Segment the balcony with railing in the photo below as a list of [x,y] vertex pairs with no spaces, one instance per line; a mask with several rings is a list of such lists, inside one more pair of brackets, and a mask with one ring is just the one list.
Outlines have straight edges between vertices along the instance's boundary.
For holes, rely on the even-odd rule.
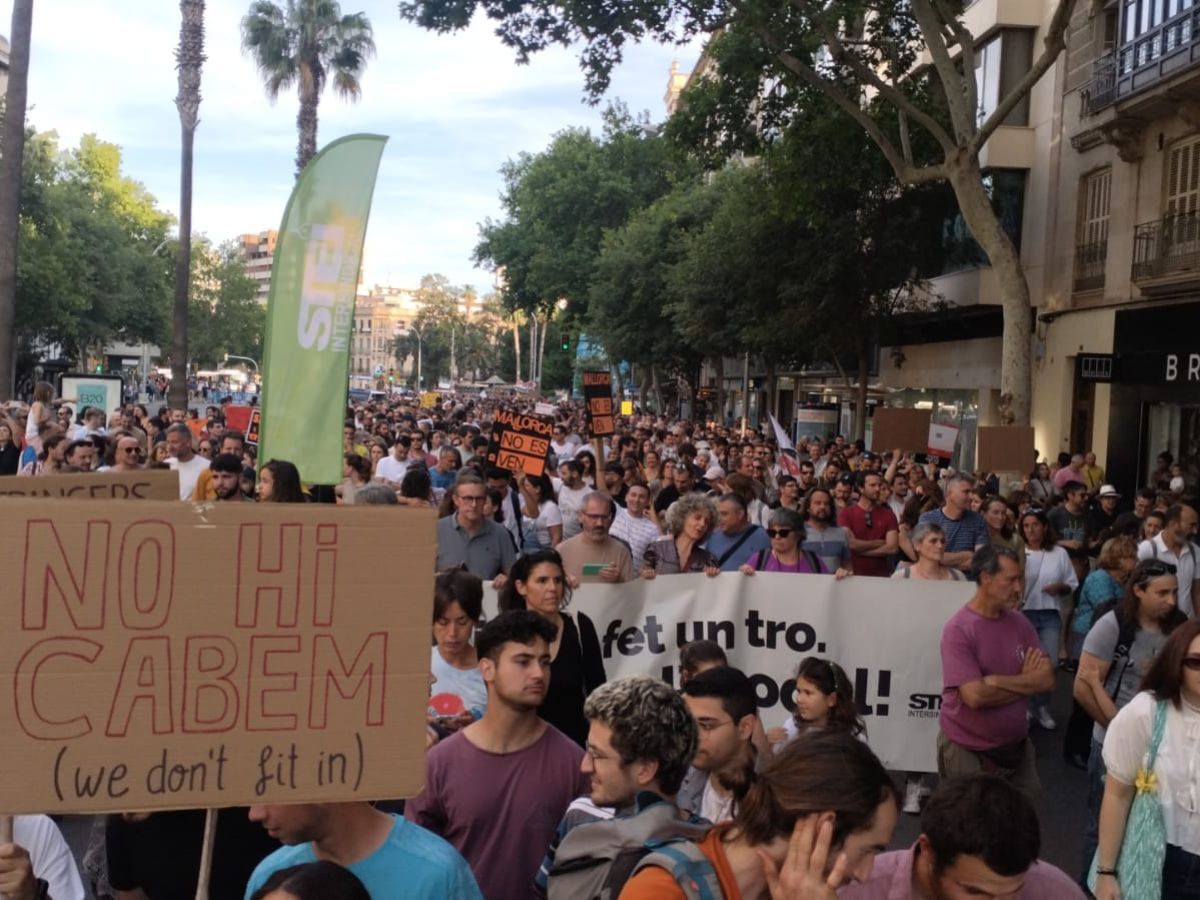
[[1075,251],[1073,288],[1075,292],[1080,292],[1103,289],[1105,283],[1105,269],[1107,258],[1107,239],[1077,245]]
[[1094,64],[1092,79],[1082,93],[1084,116],[1091,116],[1119,101],[1155,86],[1200,62],[1200,5],[1190,6],[1099,57]]
[[1163,293],[1200,283],[1200,213],[1192,212],[1167,216],[1159,220],[1141,224],[1134,228],[1134,255],[1131,278],[1145,294]]

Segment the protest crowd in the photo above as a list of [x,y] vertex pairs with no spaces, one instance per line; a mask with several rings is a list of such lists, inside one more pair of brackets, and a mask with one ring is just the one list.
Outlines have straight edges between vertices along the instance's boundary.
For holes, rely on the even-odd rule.
[[[384,504],[438,510],[424,788],[411,799],[221,809],[209,893],[217,899],[563,898],[807,900],[811,898],[1200,898],[1200,621],[1195,617],[1197,508],[1193,486],[1165,453],[1147,485],[1110,485],[1091,452],[1031,464],[1021,476],[955,471],[917,447],[874,452],[845,437],[787,439],[783,432],[644,414],[616,417],[612,435],[591,435],[583,406],[565,402],[538,414],[533,401],[446,395],[431,410],[399,395],[347,408],[343,482],[306,486],[291,461],[256,459],[256,445],[227,425],[223,406],[151,415],[145,406],[76,409],[39,384],[31,404],[0,416],[0,474],[32,478],[174,469],[183,502]],[[582,585],[654,581],[689,574],[755,583],[770,574],[960,582],[965,604],[941,626],[942,693],[936,750],[937,776],[888,771],[875,753],[844,661],[818,654],[795,658],[794,714],[764,722],[749,673],[730,665],[720,644],[698,639],[679,650],[677,685],[651,673],[609,678],[596,623],[569,603]],[[0,893],[12,899],[110,897],[120,900],[176,900],[196,893],[204,812],[183,811],[98,816],[81,872],[50,817],[16,816],[12,843],[0,848]],[[1042,828],[1034,805],[1041,789],[1030,729],[1058,733],[1064,760],[1087,772],[1085,848],[1077,870],[1066,872],[1041,860]],[[492,424],[501,410],[544,419],[552,431],[543,463],[510,472],[489,449]],[[1071,680],[1075,706],[1067,722],[1053,718],[1048,700],[1059,680]],[[919,838],[905,849],[888,850],[904,815],[919,817]]]

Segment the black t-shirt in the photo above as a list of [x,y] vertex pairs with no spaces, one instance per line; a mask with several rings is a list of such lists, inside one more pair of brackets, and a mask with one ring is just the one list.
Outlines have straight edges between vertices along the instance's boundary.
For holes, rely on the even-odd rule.
[[[205,810],[155,812],[145,821],[129,823],[119,815],[109,815],[106,824],[106,850],[110,884],[115,890],[130,891],[140,888],[150,900],[193,900],[196,890],[205,819]],[[242,898],[251,874],[258,863],[281,845],[268,835],[262,825],[249,820],[247,807],[222,808],[218,813],[209,896],[216,898]]]

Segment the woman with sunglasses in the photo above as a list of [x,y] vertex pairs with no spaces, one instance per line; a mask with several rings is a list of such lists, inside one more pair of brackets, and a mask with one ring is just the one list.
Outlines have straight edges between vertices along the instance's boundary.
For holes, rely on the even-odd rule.
[[[1061,606],[1079,585],[1074,567],[1065,549],[1056,545],[1056,535],[1042,510],[1030,509],[1020,518],[1020,529],[1025,545],[1025,579],[1022,611],[1039,635],[1040,642],[1052,665],[1057,666],[1059,658],[1065,656],[1065,639]],[[1040,726],[1051,731],[1057,726],[1048,709],[1051,694],[1047,693],[1030,696],[1030,711]]]
[[[754,554],[739,570],[743,575],[754,575],[756,571],[807,574],[829,574],[829,570],[823,559],[815,553],[803,550],[800,544],[805,529],[800,514],[791,509],[781,508],[773,512],[768,521],[767,534],[771,544],[770,550]],[[840,580],[851,573],[846,569],[838,568],[834,574]]]
[[[1131,805],[1136,791],[1152,791],[1161,803],[1166,841],[1160,896],[1174,900],[1200,897],[1200,716],[1200,620],[1190,620],[1175,629],[1160,650],[1141,683],[1141,690],[1111,721],[1104,739],[1103,760],[1107,770],[1101,809],[1094,894],[1098,900],[1114,900],[1122,896],[1117,867]],[[1160,735],[1151,773],[1142,771],[1156,733]]]
[[[1177,578],[1173,566],[1159,560],[1147,560],[1133,567],[1116,599],[1102,606],[1083,644],[1073,688],[1074,697],[1094,722],[1090,735],[1088,763],[1088,823],[1084,838],[1083,876],[1085,880],[1096,847],[1104,774],[1103,746],[1106,728],[1120,710],[1137,695],[1142,675],[1161,651],[1169,635],[1188,618],[1177,607]],[[1109,575],[1103,569],[1088,578],[1085,591],[1095,575]]]

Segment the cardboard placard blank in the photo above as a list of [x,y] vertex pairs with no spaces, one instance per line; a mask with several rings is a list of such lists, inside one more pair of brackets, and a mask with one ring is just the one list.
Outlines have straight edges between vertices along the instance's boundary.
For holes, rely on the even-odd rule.
[[553,420],[547,417],[524,415],[501,410],[497,414],[489,436],[486,457],[488,464],[536,479],[544,473],[553,430]]
[[1025,473],[1032,470],[1035,462],[1034,451],[1035,447],[1034,428],[1025,426],[980,426],[977,430],[977,470],[992,472],[1003,472],[1012,471]]
[[611,373],[606,371],[583,371],[582,382],[588,429],[591,437],[604,437],[615,434],[614,407],[612,393]]
[[0,477],[0,498],[35,498],[111,500],[146,500],[179,501],[179,478],[177,472],[170,470],[139,470],[128,472],[102,472],[86,474],[47,475],[31,477],[11,476]]
[[930,410],[881,407],[876,409],[872,418],[872,429],[871,450],[876,453],[886,452],[897,448],[907,452],[921,452],[926,448],[929,434]]
[[0,553],[12,584],[0,609],[4,641],[0,646],[0,750],[10,774],[4,797],[5,811],[55,814],[394,798],[414,795],[422,787],[436,514],[431,510],[268,504],[108,503],[11,499],[0,522]]

